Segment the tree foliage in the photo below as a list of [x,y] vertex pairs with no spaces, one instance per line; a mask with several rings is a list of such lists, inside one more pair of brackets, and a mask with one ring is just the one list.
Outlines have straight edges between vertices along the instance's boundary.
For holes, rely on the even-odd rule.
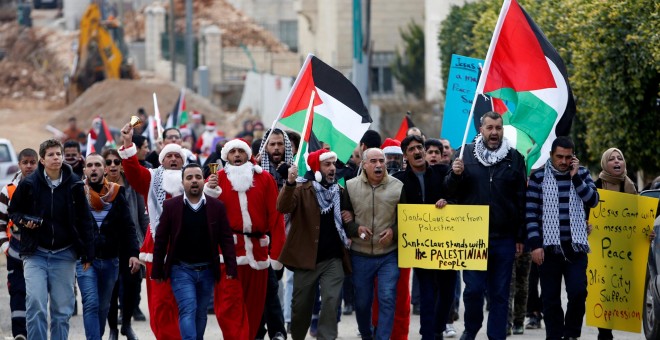
[[[602,0],[558,0],[551,3],[531,0],[519,0],[520,3],[544,32],[566,63],[578,110],[572,133],[582,157],[586,154],[591,164],[598,164],[602,154],[608,147],[618,147],[624,152],[630,170],[639,169],[654,173],[660,171],[660,140],[657,136],[660,129],[660,71],[660,2],[653,0],[629,0],[609,1],[605,7]],[[453,8],[441,27],[439,34],[443,81],[447,81],[450,60],[453,53],[484,59],[501,6],[502,0],[485,0]]]
[[395,58],[392,67],[393,76],[404,86],[406,92],[412,93],[419,98],[423,97],[425,82],[425,68],[424,64],[425,60],[424,39],[424,32],[422,27],[412,20],[407,26],[405,30],[400,28],[399,31],[404,44],[403,55],[397,50]]

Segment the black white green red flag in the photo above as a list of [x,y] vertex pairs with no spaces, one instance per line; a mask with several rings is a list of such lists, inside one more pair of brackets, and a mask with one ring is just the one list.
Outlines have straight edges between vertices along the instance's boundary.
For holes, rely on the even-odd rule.
[[505,129],[505,135],[511,144],[526,157],[528,171],[542,166],[548,158],[551,145],[556,137],[568,135],[576,110],[573,96],[564,62],[541,30],[516,0],[505,0],[494,32],[484,65],[484,69],[476,90],[476,96],[485,94],[507,102],[509,108],[503,114]]
[[[338,71],[328,65],[313,55],[309,53],[276,122],[294,131],[300,132],[303,138],[303,127],[307,114],[313,112],[313,122],[310,137],[315,136],[318,140],[329,144],[331,149],[338,155],[339,160],[346,162],[349,158],[365,132],[369,127],[372,121],[359,93],[353,84]],[[316,91],[313,101],[312,109],[308,111],[312,91]]]

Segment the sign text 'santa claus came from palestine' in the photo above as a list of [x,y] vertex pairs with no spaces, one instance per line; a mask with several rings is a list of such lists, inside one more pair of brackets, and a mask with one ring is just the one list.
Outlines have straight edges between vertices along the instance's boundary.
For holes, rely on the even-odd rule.
[[398,204],[398,246],[399,266],[403,268],[414,267],[418,268],[452,270],[486,270],[488,254],[488,232],[489,206],[448,205],[441,209],[429,204]]

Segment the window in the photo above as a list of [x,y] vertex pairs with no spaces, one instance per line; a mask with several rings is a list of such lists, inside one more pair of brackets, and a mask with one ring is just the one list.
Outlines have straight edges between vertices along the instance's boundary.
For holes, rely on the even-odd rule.
[[288,46],[291,51],[297,52],[298,48],[298,24],[297,20],[281,20],[279,23],[279,38],[282,42]]
[[371,91],[372,93],[387,94],[393,93],[393,79],[391,65],[394,59],[394,52],[375,52],[372,56],[372,61],[370,71],[370,78]]

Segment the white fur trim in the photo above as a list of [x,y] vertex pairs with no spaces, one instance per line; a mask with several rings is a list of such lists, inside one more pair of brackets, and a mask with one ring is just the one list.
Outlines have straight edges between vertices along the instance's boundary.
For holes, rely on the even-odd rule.
[[[252,269],[259,270],[263,270],[268,268],[271,264],[271,260],[267,260],[263,261],[255,261],[255,266],[250,265]],[[236,259],[237,265],[249,265],[249,262],[247,256],[238,256]],[[219,255],[220,261],[220,263],[225,263],[224,259],[222,254]]]
[[122,159],[127,159],[137,154],[137,149],[135,144],[133,143],[130,147],[126,148],[123,146],[117,150],[119,154]]
[[203,192],[207,195],[216,198],[218,198],[222,192],[222,188],[219,186],[215,187],[217,188],[212,188],[207,184],[209,183],[205,183],[204,186]]
[[403,153],[400,146],[388,146],[383,149],[383,153],[386,154],[398,154],[403,155]]
[[151,253],[147,253],[141,252],[140,254],[139,252],[139,257],[138,257],[140,261],[149,262],[149,263],[153,262],[153,254]]
[[334,152],[330,151],[328,152],[322,153],[319,157],[319,162],[323,162],[326,160],[333,158],[336,160],[338,159],[337,154]]
[[[239,202],[243,223],[243,233],[252,233],[252,223],[251,218],[249,214],[248,207],[248,202],[246,192],[238,192]],[[254,258],[253,251],[253,247],[252,239],[246,235],[244,235],[244,245],[246,253],[247,261],[251,267],[256,269],[258,265]]]
[[253,168],[254,172],[258,174],[261,174],[263,171],[262,167],[260,165],[256,165],[256,163]]
[[269,258],[271,267],[275,270],[279,270],[283,268],[283,264],[276,260],[270,259]]
[[238,245],[237,235],[238,234],[233,234],[233,238],[235,246],[237,243]]
[[259,240],[261,248],[262,247],[268,247],[270,243],[270,239],[268,235],[264,235],[264,237]]
[[185,163],[188,157],[185,151],[181,146],[177,144],[171,143],[172,144],[168,144],[163,147],[159,154],[159,162],[162,163],[165,157],[168,153],[172,153],[174,152],[179,153],[179,154],[184,162]]
[[248,162],[252,155],[252,151],[249,145],[241,140],[237,139],[233,139],[226,143],[223,147],[221,151],[221,159],[226,162],[227,160],[227,156],[229,152],[230,151],[234,149],[239,148],[245,151],[248,157]]
[[320,171],[316,171],[314,174],[315,178],[316,181],[320,183],[321,182],[323,178],[322,179],[322,175]]

